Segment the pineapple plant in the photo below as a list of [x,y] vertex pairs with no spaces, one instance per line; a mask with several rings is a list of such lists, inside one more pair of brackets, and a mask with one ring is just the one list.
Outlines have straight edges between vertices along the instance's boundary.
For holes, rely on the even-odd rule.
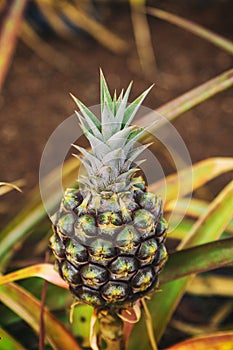
[[141,94],[133,103],[127,105],[132,83],[117,98],[116,91],[112,99],[104,77],[101,71],[100,76],[101,104],[101,121],[85,106],[77,99],[73,97],[83,115],[76,112],[82,129],[91,146],[90,152],[79,146],[75,146],[81,155],[76,155],[85,167],[86,173],[79,177],[76,187],[66,189],[59,209],[52,218],[53,224],[53,234],[50,239],[50,245],[55,257],[57,270],[63,279],[68,283],[70,290],[78,301],[89,304],[100,310],[124,308],[134,305],[136,301],[156,289],[158,285],[158,275],[167,258],[165,243],[167,223],[163,217],[161,199],[147,189],[144,177],[137,174],[142,161],[135,160],[150,144],[136,146],[136,142],[145,132],[147,128],[139,128],[130,124],[150,89]]

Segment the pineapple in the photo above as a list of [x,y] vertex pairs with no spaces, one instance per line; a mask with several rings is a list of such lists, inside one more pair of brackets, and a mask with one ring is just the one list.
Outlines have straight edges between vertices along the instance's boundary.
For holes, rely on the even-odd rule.
[[101,71],[100,79],[101,83],[101,121],[87,108],[78,99],[74,98],[82,114],[76,112],[82,129],[91,146],[91,152],[79,146],[74,146],[82,155],[75,155],[80,159],[86,170],[86,174],[78,179],[77,188],[68,188],[65,192],[60,208],[53,218],[53,234],[50,239],[50,245],[56,260],[56,266],[60,275],[68,284],[71,291],[78,301],[88,304],[100,309],[122,308],[134,305],[135,301],[157,288],[158,284],[158,275],[167,258],[167,253],[164,245],[167,225],[162,215],[162,201],[155,194],[148,192],[143,177],[136,174],[140,163],[136,161],[137,156],[147,149],[148,145],[135,146],[137,140],[142,136],[146,129],[130,125],[142,102],[150,89],[141,94],[135,101],[127,106],[131,85],[117,97],[111,98],[104,76]]

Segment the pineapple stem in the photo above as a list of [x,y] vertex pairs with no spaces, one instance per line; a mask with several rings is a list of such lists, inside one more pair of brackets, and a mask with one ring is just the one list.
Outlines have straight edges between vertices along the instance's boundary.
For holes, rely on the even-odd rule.
[[123,331],[123,322],[117,314],[111,311],[105,310],[101,310],[98,314],[99,326],[98,337],[98,345],[100,350],[124,350],[125,348],[125,343]]

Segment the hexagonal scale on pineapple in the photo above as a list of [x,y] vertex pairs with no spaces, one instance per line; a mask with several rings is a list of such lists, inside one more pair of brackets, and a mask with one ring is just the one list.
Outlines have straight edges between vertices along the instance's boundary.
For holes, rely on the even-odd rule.
[[131,284],[135,292],[143,292],[150,288],[151,287],[153,283],[155,278],[155,274],[152,268],[153,267],[143,267],[135,274],[131,281]]
[[155,207],[157,199],[157,196],[154,194],[150,192],[144,192],[140,197],[138,202],[144,209],[151,210]]
[[70,289],[73,294],[80,300],[90,305],[95,306],[100,306],[104,304],[104,300],[100,297],[99,292],[90,288],[86,287],[87,286],[75,287],[71,286]]
[[139,177],[134,177],[132,182],[133,182],[134,187],[135,187],[141,190],[141,191],[145,191],[146,188],[145,183],[145,182],[142,176],[137,176]]
[[161,246],[159,246],[159,251],[158,256],[156,256],[153,264],[155,265],[159,265],[160,269],[163,267],[166,262],[168,258],[168,254],[165,246],[163,245],[165,244],[161,244]]
[[71,263],[66,260],[65,261],[61,263],[61,270],[64,280],[65,280],[69,283],[68,284],[76,285],[80,285],[82,283],[79,270],[72,265]]
[[118,196],[128,209],[128,210],[133,211],[139,208],[139,205],[135,202],[134,198],[133,193],[129,192],[120,192]]
[[136,210],[134,214],[134,220],[133,222],[136,227],[144,229],[151,229],[151,227],[154,227],[154,216],[148,211],[144,209],[138,209],[140,210]]
[[119,256],[109,265],[109,269],[116,279],[127,279],[131,278],[132,274],[137,270],[138,266],[137,260],[133,257],[129,256]]
[[117,250],[114,246],[113,242],[101,239],[96,239],[88,249],[90,255],[92,259],[92,261],[99,262],[101,262],[101,264],[107,264],[109,260],[110,260],[116,256],[117,254]]
[[108,238],[112,241],[114,240],[121,228],[112,224],[100,225],[99,223],[98,228],[98,236],[101,237],[108,239]]
[[107,281],[108,277],[108,271],[104,268],[100,266],[90,263],[81,268],[80,273],[81,276],[83,280],[86,285],[95,289],[96,287],[97,289]]
[[66,255],[68,260],[73,264],[78,266],[88,261],[88,255],[86,247],[80,243],[73,240],[69,240],[66,244]]
[[[115,193],[109,192],[111,193],[111,197],[110,194],[108,198],[105,197],[107,196],[106,191],[104,196],[104,193],[101,197],[100,203],[98,211],[102,213],[103,212],[115,212],[115,213],[120,211],[120,207],[117,199],[117,195]],[[107,193],[109,193],[108,191]]]
[[76,228],[75,226],[74,228],[74,235],[73,240],[79,244],[86,246],[90,246],[91,245],[93,241],[93,237],[87,235],[84,230],[80,227]]
[[111,211],[106,211],[108,212],[104,212],[98,215],[98,219],[97,219],[99,224],[104,225],[111,225],[118,226],[122,225],[122,221],[120,213],[116,213]]
[[155,231],[155,220],[154,215],[150,212],[144,209],[138,209],[134,214],[134,218],[133,223],[137,229],[140,233],[141,234],[141,238],[144,239],[148,238],[154,235]]
[[139,245],[140,241],[140,233],[131,225],[125,225],[125,226],[123,229],[118,235],[116,239],[116,245],[120,250],[126,254],[134,254],[136,251]]
[[59,234],[60,235],[64,237],[72,237],[74,234],[74,223],[75,219],[73,214],[69,213],[71,214],[66,214],[60,217],[60,218],[57,223],[57,230]]
[[92,237],[96,235],[97,231],[96,223],[94,217],[90,215],[86,214],[77,218],[77,219],[75,222],[74,226],[76,230],[78,229],[82,229],[87,237]]
[[104,299],[110,303],[121,302],[123,302],[127,297],[130,290],[129,285],[128,287],[127,283],[121,282],[116,282],[110,281],[104,285],[101,290],[101,294]]
[[162,210],[162,202],[161,198],[157,197],[157,201],[155,206],[154,207],[151,211],[154,216],[154,217],[156,221],[160,218]]
[[156,255],[158,248],[156,240],[153,238],[152,238],[141,243],[140,247],[136,255],[138,259],[144,263],[151,263],[154,259]]
[[163,235],[167,229],[168,227],[167,221],[163,218],[161,218],[158,222],[156,228],[155,233],[157,237],[159,237]]
[[81,204],[83,200],[83,198],[81,194],[77,189],[73,188],[67,188],[64,194],[63,201],[63,206],[65,210],[74,210],[74,208]]
[[50,246],[53,251],[53,252],[57,258],[61,259],[65,258],[65,247],[61,239],[58,235],[59,234],[54,233],[50,238]]

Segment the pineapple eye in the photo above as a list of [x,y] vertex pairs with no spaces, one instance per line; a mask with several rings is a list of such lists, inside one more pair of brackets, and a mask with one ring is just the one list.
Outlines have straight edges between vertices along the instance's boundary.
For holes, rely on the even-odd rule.
[[91,263],[82,267],[81,271],[81,276],[85,283],[89,286],[94,288],[98,288],[98,287],[106,282],[108,277],[108,273],[106,269]]
[[154,280],[154,273],[152,268],[150,267],[145,267],[141,269],[136,273],[131,282],[133,289],[138,292],[142,292],[146,290],[150,287],[151,287]]
[[159,237],[163,235],[167,228],[168,227],[167,222],[166,220],[162,218],[158,223],[156,227],[156,231],[155,232],[157,237]]
[[167,261],[168,255],[167,251],[164,245],[161,245],[159,251],[158,257],[154,263],[156,264],[154,265],[159,265],[160,269],[162,268],[162,267],[165,263]]
[[127,284],[122,282],[113,282],[111,281],[109,282],[103,286],[102,291],[102,295],[104,299],[110,303],[118,302],[123,301],[126,299],[129,292],[129,288]]
[[101,213],[98,218],[98,222],[101,224],[107,225],[112,224],[116,226],[118,226],[122,225],[122,221],[120,215],[118,213],[110,212],[103,212],[105,213]]
[[144,209],[140,209],[136,211],[134,217],[134,223],[136,227],[143,229],[148,229],[152,230],[152,227],[154,227],[154,222],[155,218],[154,217],[151,213]]
[[113,246],[111,242],[103,240],[104,239],[98,239],[91,245],[93,246],[89,247],[89,252],[92,257],[92,259],[96,261],[103,260],[107,260],[112,258],[115,257],[117,252],[115,247]]
[[114,240],[114,236],[115,238],[116,236],[117,235],[119,231],[119,227],[111,225],[99,225],[98,230],[99,236],[103,237],[105,236],[106,238],[110,238],[110,240]]
[[119,256],[118,258],[111,263],[110,267],[109,267],[111,272],[116,275],[116,278],[127,278],[131,277],[138,267],[138,265],[136,259],[132,257],[124,256]]
[[60,233],[65,236],[68,237],[69,237],[73,236],[74,232],[74,226],[73,228],[74,222],[74,216],[71,214],[65,214],[67,215],[63,215],[59,220],[57,224],[57,228],[59,232]]
[[162,200],[159,198],[157,198],[157,200],[156,204],[151,212],[152,212],[156,220],[157,221],[161,214],[162,208]]
[[122,195],[121,193],[119,197],[120,199],[124,204],[128,211],[133,211],[139,208],[139,206],[135,201],[133,197],[133,194],[131,193],[124,193],[124,191]]
[[75,296],[80,299],[84,302],[90,305],[93,305],[98,306],[103,305],[103,301],[98,292],[94,290],[84,286],[75,288],[71,286],[70,289]]
[[59,259],[65,258],[65,247],[62,241],[59,236],[55,233],[50,238],[50,246],[53,251],[53,252],[57,258],[61,258]]
[[156,254],[158,247],[156,242],[155,239],[150,239],[142,243],[137,254],[137,258],[138,256],[139,260],[143,260],[143,261],[148,263],[152,261],[154,258]]
[[78,193],[77,189],[69,188],[65,191],[63,202],[63,204],[64,208],[68,210],[72,210],[76,207],[80,205],[83,199],[83,198],[79,192]]
[[[100,210],[98,211],[102,213],[107,212],[112,212],[116,213],[120,211],[120,207],[117,199],[117,195],[112,192],[101,192],[101,198],[99,208]],[[109,193],[109,195],[105,195],[108,193]]]
[[72,240],[71,240],[67,243],[66,248],[66,253],[67,257],[74,265],[76,264],[83,263],[88,261],[88,257],[87,250],[82,244],[77,243]]
[[70,263],[68,261],[64,261],[62,264],[61,269],[62,274],[64,279],[69,283],[74,285],[78,285],[81,284],[81,280],[79,271]]
[[138,231],[132,226],[131,225],[127,225],[118,235],[116,241],[117,246],[122,249],[125,253],[131,253],[135,251],[140,241],[140,235]]
[[96,234],[96,225],[95,220],[91,215],[85,214],[87,215],[83,215],[78,218],[75,223],[75,228],[78,229],[82,229],[88,237],[89,236],[95,236]]
[[150,192],[144,192],[140,198],[139,201],[140,206],[148,210],[152,210],[155,207],[157,198],[156,195]]

